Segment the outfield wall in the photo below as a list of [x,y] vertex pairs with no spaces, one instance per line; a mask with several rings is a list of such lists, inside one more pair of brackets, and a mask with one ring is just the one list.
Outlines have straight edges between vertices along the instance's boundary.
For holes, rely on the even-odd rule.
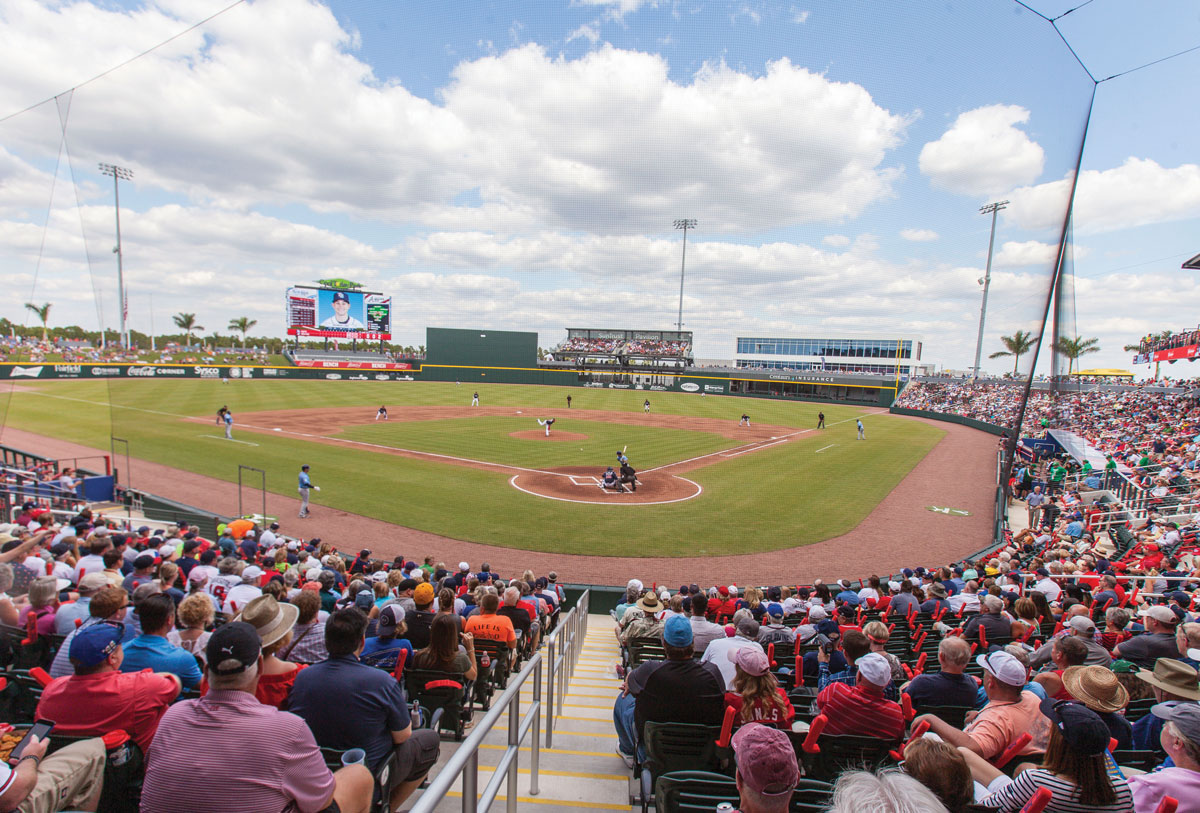
[[894,414],[917,417],[959,424],[983,431],[998,436],[1003,435],[1007,430],[1003,427],[959,415],[891,406],[889,411]]

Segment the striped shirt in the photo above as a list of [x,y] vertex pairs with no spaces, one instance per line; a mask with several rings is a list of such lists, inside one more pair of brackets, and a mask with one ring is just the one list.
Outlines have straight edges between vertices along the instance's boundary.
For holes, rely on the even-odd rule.
[[817,702],[820,712],[828,721],[823,732],[832,735],[847,735],[870,736],[885,739],[901,739],[906,729],[900,705],[875,694],[866,692],[856,686],[852,687],[844,683],[832,683],[818,693]]
[[[841,683],[851,686],[857,685],[857,668],[853,666],[836,673],[831,672],[827,662],[818,662],[818,691],[833,683]],[[889,683],[883,692],[886,699],[899,702],[899,691],[894,683]]]
[[[178,702],[165,713],[146,757],[146,773],[141,805],[141,813],[202,813],[206,811],[237,811],[244,813],[279,813],[284,810],[314,813],[326,807],[334,788],[334,780],[307,725],[297,716],[260,703],[252,693],[216,689],[200,699]],[[229,759],[214,773],[196,769],[196,754],[242,754],[245,759]]]
[[998,809],[1004,813],[1018,813],[1041,787],[1047,788],[1054,794],[1044,813],[1133,813],[1134,809],[1130,787],[1124,782],[1115,782],[1116,802],[1110,805],[1085,805],[1075,800],[1078,796],[1075,784],[1048,771],[1039,768],[1024,771],[1014,780],[984,798],[979,804],[985,807]]

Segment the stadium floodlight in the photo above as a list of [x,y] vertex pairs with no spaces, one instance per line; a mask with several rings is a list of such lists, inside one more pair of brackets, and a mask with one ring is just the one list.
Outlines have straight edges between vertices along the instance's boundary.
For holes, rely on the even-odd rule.
[[985,273],[982,280],[983,292],[975,358],[973,370],[973,379],[978,380],[980,373],[981,357],[986,315],[988,295],[990,284],[990,274],[992,262],[997,213],[1008,206],[1009,201],[1006,200],[987,204],[980,208],[980,213],[992,215],[990,234]]
[[124,348],[128,349],[130,344],[126,326],[127,314],[127,299],[123,282],[123,254],[121,244],[120,217],[119,208],[119,180],[132,180],[133,176],[132,170],[112,164],[100,162],[99,167],[101,174],[112,176],[114,180],[114,203],[116,215],[116,237],[117,243],[113,251],[117,255],[118,263],[118,291],[120,314],[120,329],[121,341]]
[[678,219],[673,222],[673,228],[684,230],[681,263],[681,274],[678,317],[677,322],[677,331],[682,332],[682,313],[684,282],[684,278],[686,259],[686,248],[687,230],[696,228],[698,221],[695,219]]

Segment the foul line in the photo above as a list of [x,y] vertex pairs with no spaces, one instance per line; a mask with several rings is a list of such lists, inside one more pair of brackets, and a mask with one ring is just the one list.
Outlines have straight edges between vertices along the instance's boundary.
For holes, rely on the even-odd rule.
[[820,453],[828,449],[833,448],[839,444],[831,444],[831,445],[824,447],[821,449],[815,450],[817,451],[813,453]]
[[[675,503],[690,500],[700,496],[703,492],[702,486],[695,482],[677,475],[670,475],[675,478],[691,484],[696,490],[694,494],[676,499],[638,503],[626,502],[592,501],[553,496],[536,492],[522,487],[517,484],[518,475],[514,475],[508,483],[518,490],[536,497],[572,503],[596,505],[612,505],[631,506],[658,505]],[[615,492],[612,496],[616,496]]]
[[255,446],[259,446],[260,444],[232,438],[227,438],[223,436],[202,435],[197,437],[225,440],[232,442]]

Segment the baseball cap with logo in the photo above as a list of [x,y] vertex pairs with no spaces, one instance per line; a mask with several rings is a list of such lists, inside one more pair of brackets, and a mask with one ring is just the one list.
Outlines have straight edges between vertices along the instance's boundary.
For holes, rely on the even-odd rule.
[[245,622],[238,621],[227,623],[218,628],[211,636],[205,650],[209,671],[217,675],[229,675],[241,673],[256,663],[261,651],[261,645],[258,633],[254,626]]
[[1068,625],[1076,632],[1085,634],[1090,632],[1094,632],[1096,628],[1094,621],[1089,616],[1074,616],[1069,620]]
[[799,768],[794,749],[785,733],[760,723],[750,722],[738,729],[731,739],[738,771],[744,784],[757,793],[766,796],[782,796],[791,794],[799,779]]
[[870,683],[878,687],[886,687],[892,680],[891,666],[881,653],[869,653],[856,661],[857,672]]
[[1015,656],[1002,650],[979,655],[976,658],[976,663],[986,672],[1002,683],[1011,687],[1023,687],[1026,683],[1026,669]]
[[809,611],[809,619],[812,621],[818,621],[825,620],[828,616],[826,610],[821,606],[812,606]]
[[120,645],[124,634],[124,627],[120,624],[101,622],[79,629],[72,640],[68,654],[71,661],[86,668],[98,666]]
[[673,615],[665,623],[662,635],[665,643],[675,647],[685,647],[693,643],[693,632],[690,622],[685,616]]
[[404,609],[398,604],[391,604],[384,607],[380,613],[378,623],[379,636],[382,638],[391,638],[395,636],[399,621],[404,617]]

